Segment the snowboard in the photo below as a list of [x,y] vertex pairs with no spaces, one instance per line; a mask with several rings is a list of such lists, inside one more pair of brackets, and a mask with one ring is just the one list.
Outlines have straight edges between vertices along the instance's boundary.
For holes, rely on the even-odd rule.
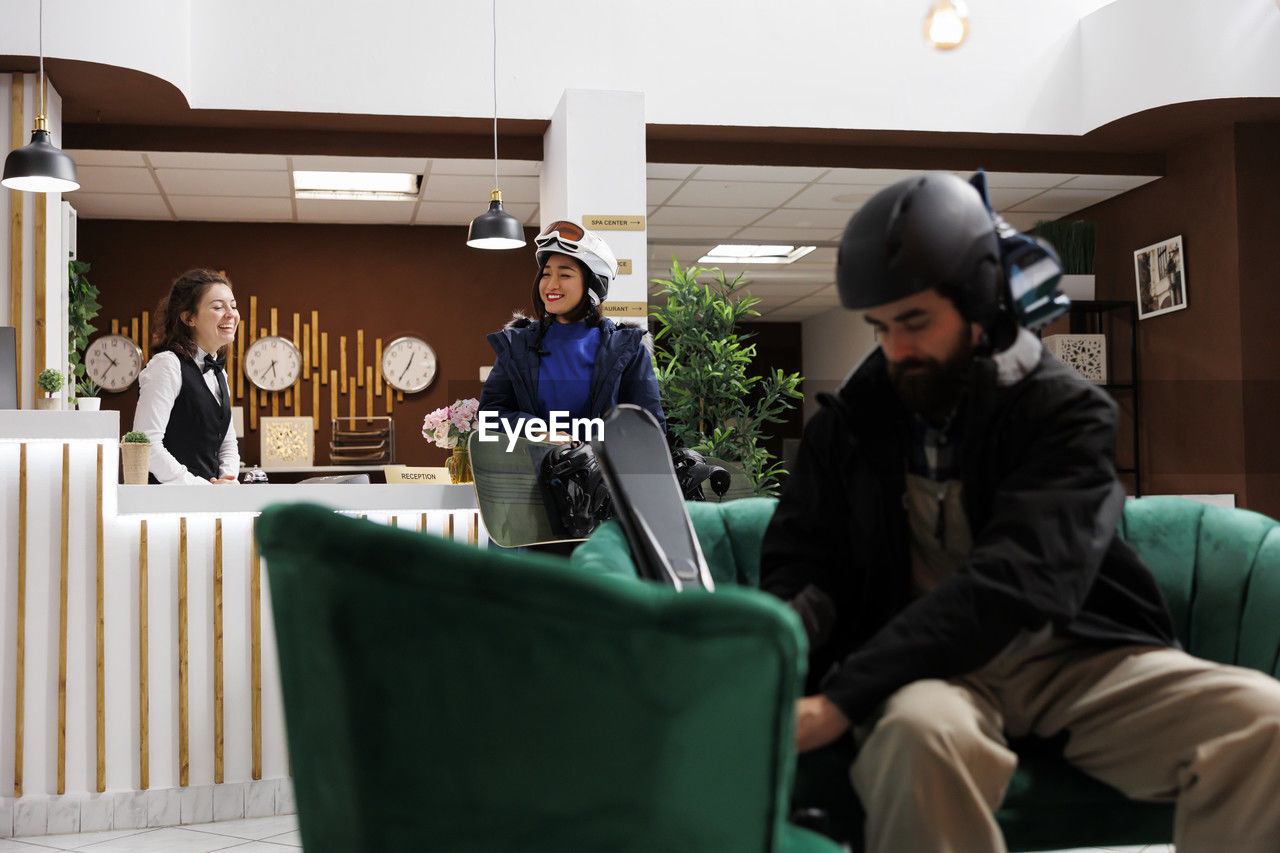
[[583,540],[565,536],[554,514],[554,504],[541,481],[540,473],[544,457],[558,445],[550,442],[535,442],[519,436],[511,446],[508,436],[502,435],[498,441],[480,442],[476,432],[469,437],[468,445],[478,509],[491,541],[503,547],[531,546]]
[[611,495],[614,510],[626,536],[634,561],[641,576],[670,585],[679,590],[694,588],[714,591],[714,584],[689,516],[663,433],[653,415],[641,407],[621,403],[604,416],[603,441],[592,442],[592,447]]

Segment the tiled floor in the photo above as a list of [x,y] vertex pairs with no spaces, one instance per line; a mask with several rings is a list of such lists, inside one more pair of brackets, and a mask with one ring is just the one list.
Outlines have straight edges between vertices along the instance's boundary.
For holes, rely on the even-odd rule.
[[212,853],[216,851],[234,851],[238,853],[286,853],[302,849],[295,814],[175,827],[27,837],[19,839],[0,839],[0,853],[47,853],[51,850],[91,853]]
[[[217,851],[233,851],[237,853],[286,853],[302,849],[295,815],[285,815],[187,826],[138,830],[126,830],[53,836],[41,836],[18,839],[0,839],[0,853],[47,853],[51,850],[91,853],[213,853]],[[1173,845],[1158,845],[1079,849],[1058,853],[1174,853]]]

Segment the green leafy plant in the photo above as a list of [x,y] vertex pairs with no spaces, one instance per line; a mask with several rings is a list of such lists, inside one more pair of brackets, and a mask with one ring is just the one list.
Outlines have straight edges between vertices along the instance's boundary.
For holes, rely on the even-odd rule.
[[1071,275],[1094,275],[1095,229],[1093,223],[1083,220],[1040,221],[1031,229],[1030,234],[1046,240],[1053,245],[1062,261],[1065,273]]
[[121,439],[122,443],[139,444],[149,444],[151,443],[146,433],[139,431],[129,431]]
[[85,397],[96,397],[101,390],[101,386],[90,377],[86,376],[78,382],[76,388],[79,395]]
[[85,278],[91,264],[71,258],[69,263],[68,308],[68,333],[69,373],[73,382],[86,377],[83,356],[91,335],[98,330],[91,321],[97,317],[101,307],[97,300],[100,291]]
[[62,373],[52,368],[43,369],[38,375],[37,380],[38,387],[50,396],[55,394],[65,385],[65,380]]
[[741,274],[730,281],[720,269],[683,268],[674,260],[668,279],[653,279],[666,297],[666,304],[650,312],[657,322],[656,359],[662,405],[674,443],[743,466],[758,495],[776,495],[778,479],[787,472],[762,444],[769,438],[765,425],[779,422],[802,396],[798,389],[802,376],[777,370],[759,376],[747,375],[756,348],[738,326],[747,317],[760,315],[754,308],[760,300],[749,296]]

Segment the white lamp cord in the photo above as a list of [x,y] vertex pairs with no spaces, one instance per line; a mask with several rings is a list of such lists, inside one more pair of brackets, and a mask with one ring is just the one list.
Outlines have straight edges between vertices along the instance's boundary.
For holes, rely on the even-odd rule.
[[498,155],[497,140],[497,91],[496,68],[496,50],[497,46],[496,27],[496,6],[497,0],[492,1],[492,50],[493,72],[492,80],[493,96],[493,117],[494,181],[494,189],[498,189],[497,174],[497,159]]
[[40,89],[40,102],[41,106],[40,115],[46,115],[45,110],[46,109],[43,64],[43,0],[39,1],[39,24],[38,28],[39,36],[39,76],[38,85]]

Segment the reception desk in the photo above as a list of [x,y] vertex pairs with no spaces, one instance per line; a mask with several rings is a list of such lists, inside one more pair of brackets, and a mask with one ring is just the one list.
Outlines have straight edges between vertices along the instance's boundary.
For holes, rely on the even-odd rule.
[[340,485],[118,486],[118,413],[10,411],[0,413],[0,536],[4,578],[0,593],[0,837],[171,825],[293,812],[267,581],[252,536],[256,515],[268,504],[306,500],[375,522],[424,531],[486,547],[471,485]]

